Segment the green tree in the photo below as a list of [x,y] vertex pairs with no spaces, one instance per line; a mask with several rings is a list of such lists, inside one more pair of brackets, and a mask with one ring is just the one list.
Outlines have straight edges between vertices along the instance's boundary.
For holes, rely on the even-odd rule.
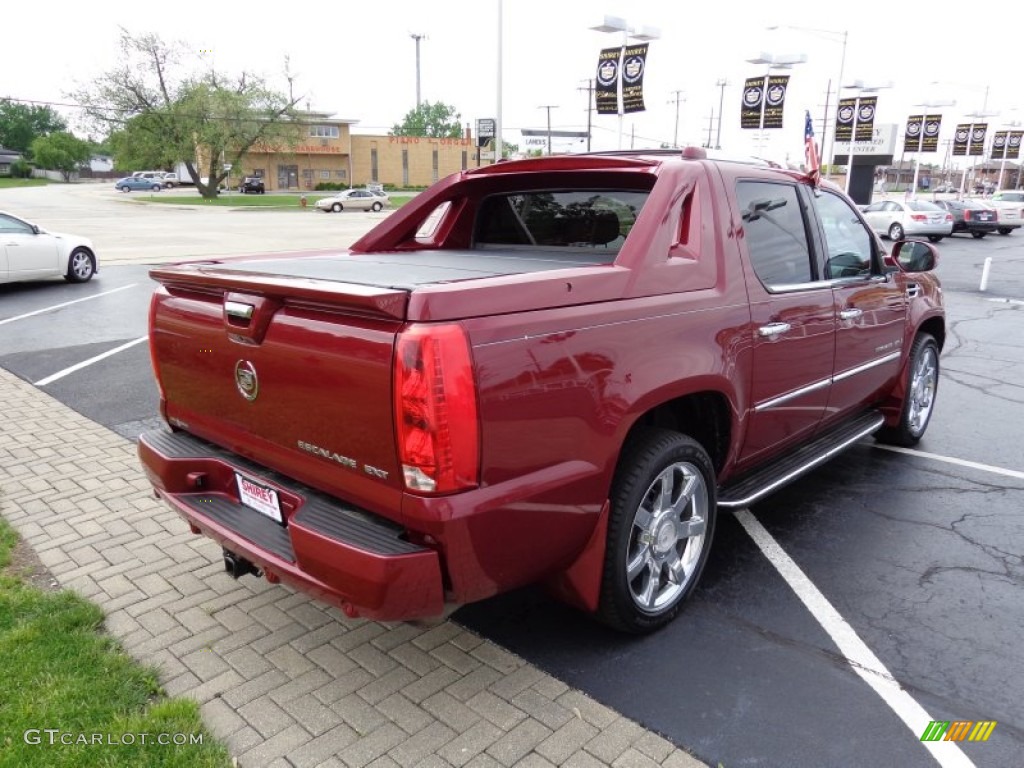
[[32,143],[36,138],[67,129],[67,125],[61,116],[48,106],[26,105],[3,98],[0,102],[0,146],[27,155],[31,150]]
[[267,87],[262,79],[246,71],[232,77],[210,70],[182,74],[185,45],[168,44],[155,34],[134,36],[122,28],[120,64],[72,96],[85,106],[87,119],[119,137],[114,142],[141,166],[164,167],[182,161],[202,196],[212,198],[227,175],[223,164],[239,165],[242,157],[256,145],[296,145],[302,128],[295,119],[293,100]]
[[37,138],[32,142],[31,150],[36,164],[44,169],[60,171],[66,183],[70,181],[72,173],[90,158],[90,148],[88,142],[84,141],[65,131],[61,131]]
[[406,114],[401,124],[395,124],[389,134],[396,136],[415,136],[439,138],[459,138],[464,134],[461,122],[461,114],[457,112],[455,107],[441,102],[432,103],[424,101],[417,107]]

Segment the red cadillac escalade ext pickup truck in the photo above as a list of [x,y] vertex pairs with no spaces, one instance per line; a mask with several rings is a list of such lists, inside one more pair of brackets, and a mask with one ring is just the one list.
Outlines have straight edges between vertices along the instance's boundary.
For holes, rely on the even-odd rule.
[[625,632],[645,632],[669,622],[694,588],[709,553],[718,512],[750,504],[867,436],[908,446],[920,440],[933,409],[945,323],[933,245],[897,241],[888,255],[850,200],[834,187],[764,163],[711,159],[700,149],[678,152],[613,153],[507,162],[454,174],[403,206],[344,252],[244,258],[156,268],[150,319],[152,360],[167,428],[142,435],[138,452],[155,489],[191,526],[222,544],[226,569],[292,584],[353,614],[387,621],[441,615],[446,606],[474,601],[535,581]]

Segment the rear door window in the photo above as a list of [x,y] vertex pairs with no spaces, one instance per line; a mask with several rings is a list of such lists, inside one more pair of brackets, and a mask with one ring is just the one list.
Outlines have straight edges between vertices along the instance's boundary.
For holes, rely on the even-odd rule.
[[753,268],[760,281],[769,289],[808,283],[815,279],[805,219],[799,203],[796,189],[793,185],[767,182],[740,182],[737,186],[737,198],[743,223],[744,239]]

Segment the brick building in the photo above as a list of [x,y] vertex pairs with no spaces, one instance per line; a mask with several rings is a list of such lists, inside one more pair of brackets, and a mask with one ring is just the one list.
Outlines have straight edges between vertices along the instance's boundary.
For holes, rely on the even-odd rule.
[[405,137],[353,134],[350,128],[359,121],[332,117],[331,113],[307,112],[303,116],[299,137],[293,146],[258,145],[243,157],[239,167],[233,169],[229,184],[236,185],[245,176],[262,176],[267,190],[313,190],[320,183],[332,183],[347,186],[364,186],[369,183],[387,184],[402,188],[427,186],[448,175],[478,165],[477,147],[467,128],[465,135],[458,138]]

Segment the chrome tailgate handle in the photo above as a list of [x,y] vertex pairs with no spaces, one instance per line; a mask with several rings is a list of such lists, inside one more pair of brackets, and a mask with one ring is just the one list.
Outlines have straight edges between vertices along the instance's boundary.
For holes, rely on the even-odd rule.
[[245,321],[247,322],[252,319],[255,307],[253,305],[235,301],[224,301],[224,308],[225,314],[229,317]]
[[856,308],[849,308],[841,311],[840,314],[840,318],[844,320],[851,320],[860,317],[863,313],[862,309]]
[[791,324],[782,322],[775,322],[758,328],[758,334],[763,337],[772,337],[787,332],[792,328]]

